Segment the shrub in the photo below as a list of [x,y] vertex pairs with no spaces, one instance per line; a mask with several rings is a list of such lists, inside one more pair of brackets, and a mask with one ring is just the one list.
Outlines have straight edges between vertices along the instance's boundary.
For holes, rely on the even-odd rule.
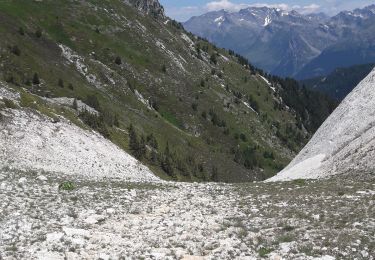
[[167,69],[165,64],[163,64],[162,68],[162,72],[165,73],[167,72]]
[[42,36],[42,30],[39,28],[38,28],[35,33],[35,35],[37,38],[41,38]]
[[20,56],[21,55],[21,51],[17,45],[15,45],[11,48],[11,52],[17,56]]
[[74,88],[72,84],[73,83],[69,83],[68,87],[70,90],[74,90]]
[[20,27],[18,31],[20,35],[24,36],[25,34],[23,27]]
[[115,59],[115,64],[120,65],[122,64],[122,60],[121,57],[117,56]]
[[5,98],[3,100],[6,107],[12,109],[16,109],[17,107],[17,106],[12,100]]
[[199,110],[198,109],[198,104],[197,103],[193,103],[192,105],[192,109],[195,111]]
[[64,182],[59,185],[59,190],[71,191],[75,189],[75,187],[73,183],[74,182],[68,181],[66,182]]

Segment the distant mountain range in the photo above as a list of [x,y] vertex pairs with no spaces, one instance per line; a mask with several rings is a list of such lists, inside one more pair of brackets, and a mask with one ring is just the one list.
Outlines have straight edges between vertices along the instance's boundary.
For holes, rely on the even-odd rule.
[[300,79],[304,79],[328,74],[338,67],[345,67],[360,64],[375,62],[375,4],[361,9],[357,9],[353,11],[344,11],[333,17],[329,17],[323,13],[303,15],[297,12],[265,7],[251,7],[235,12],[228,12],[224,10],[211,12],[192,18],[183,24],[188,31],[205,38],[224,48],[231,49],[245,56],[255,65],[273,74],[281,76],[292,76]]
[[360,82],[363,79],[374,69],[375,63],[367,64],[359,65],[343,68],[338,68],[326,76],[315,77],[315,78],[303,80],[300,82],[308,88],[324,93],[336,100],[339,101],[343,100]]

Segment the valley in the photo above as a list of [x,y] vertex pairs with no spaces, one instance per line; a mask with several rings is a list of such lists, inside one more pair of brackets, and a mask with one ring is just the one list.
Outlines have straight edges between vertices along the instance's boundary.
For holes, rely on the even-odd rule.
[[[257,67],[259,63],[245,54],[221,48],[203,38],[186,31],[182,25],[165,14],[164,7],[156,0],[66,0],[8,0],[0,3],[0,259],[74,260],[79,259],[161,259],[203,260],[214,259],[327,260],[344,259],[373,260],[375,255],[375,137],[375,70],[372,65],[336,69],[328,76],[319,76],[320,66],[312,66],[306,75],[313,78],[303,81],[273,75]],[[313,46],[308,35],[294,34],[279,45],[275,52],[266,48],[253,51],[260,57],[280,58],[278,52],[287,55],[278,69],[278,75],[297,75],[296,68],[306,68],[307,64],[326,53],[323,48],[337,40],[331,33],[345,34],[342,23],[360,14],[351,30],[366,27],[359,35],[371,40],[373,6],[330,18],[322,14],[306,15],[269,8],[245,9],[231,16],[223,10],[208,14],[216,27],[225,27],[230,16],[244,20],[252,12],[257,12],[256,18],[246,22],[256,24],[256,33],[247,36],[263,41],[276,31],[278,36],[283,35],[283,23],[291,22],[299,28],[309,19],[309,28],[324,38]],[[371,59],[371,45],[345,45],[362,49],[365,57]],[[285,51],[284,46],[299,47],[301,43],[305,48],[299,53]],[[331,22],[330,29],[314,26]],[[232,33],[243,33],[232,28]],[[350,53],[339,47],[341,53]],[[298,58],[291,62],[288,57]]]

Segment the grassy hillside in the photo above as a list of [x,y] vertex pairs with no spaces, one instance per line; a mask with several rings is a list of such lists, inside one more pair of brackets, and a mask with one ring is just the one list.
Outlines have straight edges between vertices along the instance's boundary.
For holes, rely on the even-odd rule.
[[[130,152],[149,166],[158,175],[166,179],[240,182],[261,179],[271,176],[287,164],[309,139],[316,126],[307,127],[311,118],[321,123],[332,110],[330,101],[324,100],[322,106],[327,109],[317,115],[311,114],[305,98],[314,98],[316,94],[310,91],[306,96],[298,89],[281,80],[261,77],[260,72],[249,65],[242,57],[218,48],[203,40],[187,34],[178,23],[161,16],[143,14],[119,0],[53,1],[6,0],[0,2],[0,79],[22,94],[21,105],[51,116],[62,115],[81,127],[90,127],[99,132],[123,149]],[[56,106],[56,97],[66,97],[82,101],[97,110],[98,114],[76,110],[75,102]],[[286,96],[290,100],[284,102]]]

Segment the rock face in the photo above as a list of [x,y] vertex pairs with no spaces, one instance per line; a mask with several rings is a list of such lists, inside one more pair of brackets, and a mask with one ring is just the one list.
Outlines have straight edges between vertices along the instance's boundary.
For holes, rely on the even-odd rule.
[[338,174],[355,174],[372,173],[375,168],[375,162],[373,159],[375,155],[375,68],[371,73],[354,89],[318,130],[311,140],[287,168],[267,181],[282,181],[303,178],[309,179],[320,178]]
[[155,16],[156,17],[164,18],[165,17],[164,10],[163,6],[160,4],[158,0],[129,0],[129,3],[136,7],[139,10],[147,14],[150,14]]

